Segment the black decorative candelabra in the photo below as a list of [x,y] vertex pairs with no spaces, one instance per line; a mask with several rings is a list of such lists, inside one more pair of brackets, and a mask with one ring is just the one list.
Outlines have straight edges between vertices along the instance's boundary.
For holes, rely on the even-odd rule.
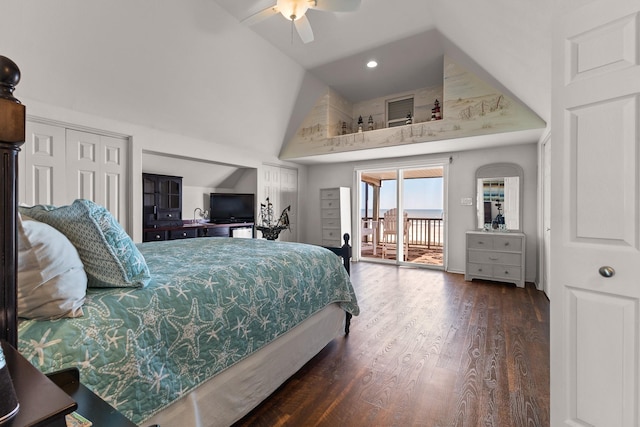
[[260,225],[256,226],[256,229],[262,232],[263,237],[268,240],[276,240],[279,236],[280,232],[286,229],[290,229],[290,225],[288,213],[291,209],[290,205],[283,209],[277,221],[274,220],[273,206],[268,197],[266,199],[266,204],[261,204],[260,217],[261,215]]

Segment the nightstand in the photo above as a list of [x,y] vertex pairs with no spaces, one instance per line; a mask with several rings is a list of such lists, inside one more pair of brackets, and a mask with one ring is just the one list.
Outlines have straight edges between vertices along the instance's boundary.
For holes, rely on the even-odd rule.
[[19,352],[6,342],[2,340],[2,348],[17,396],[20,407],[18,413],[7,425],[14,427],[24,427],[28,426],[39,427],[66,427],[65,416],[78,408],[76,402],[22,356]]
[[106,402],[81,383],[79,379],[79,372],[77,368],[71,368],[47,374],[47,377],[69,396],[77,402],[77,412],[92,422],[93,426],[126,427],[136,427],[136,425],[130,421]]
[[2,341],[2,347],[20,406],[18,413],[6,426],[11,427],[66,427],[65,415],[76,411],[92,422],[95,427],[135,427],[137,426],[85,386],[80,383],[78,368],[70,368],[45,375],[34,366],[7,342]]

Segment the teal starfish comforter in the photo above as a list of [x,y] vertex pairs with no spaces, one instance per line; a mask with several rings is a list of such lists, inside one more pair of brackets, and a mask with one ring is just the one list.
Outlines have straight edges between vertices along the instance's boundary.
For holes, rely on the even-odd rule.
[[50,321],[25,320],[19,323],[19,351],[33,364],[45,373],[74,366],[79,368],[82,382],[134,422],[139,424],[224,369],[245,358],[331,303],[336,302],[347,312],[357,316],[359,310],[353,288],[339,258],[329,251],[316,246],[255,239],[199,238],[193,239],[138,244],[153,276],[147,288],[88,289],[83,317]]

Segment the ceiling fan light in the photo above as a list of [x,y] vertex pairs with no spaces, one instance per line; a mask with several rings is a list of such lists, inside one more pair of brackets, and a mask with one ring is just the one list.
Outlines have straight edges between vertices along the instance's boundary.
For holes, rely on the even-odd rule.
[[288,20],[295,20],[299,19],[304,16],[309,7],[309,2],[306,0],[278,0],[277,5],[278,11]]

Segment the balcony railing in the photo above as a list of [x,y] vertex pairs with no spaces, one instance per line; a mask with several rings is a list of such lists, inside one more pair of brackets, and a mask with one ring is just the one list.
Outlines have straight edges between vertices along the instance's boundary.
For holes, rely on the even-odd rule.
[[[407,237],[409,245],[420,246],[425,247],[429,249],[434,248],[441,248],[443,245],[443,220],[440,218],[415,218],[411,217],[407,219],[409,224]],[[381,242],[384,224],[380,219],[378,227],[377,242]],[[364,236],[369,244],[372,242],[372,235]],[[370,217],[362,217],[363,223],[374,219]]]
[[425,246],[428,248],[443,246],[443,220],[440,218],[408,218],[409,223],[408,234],[408,241],[409,245]]

